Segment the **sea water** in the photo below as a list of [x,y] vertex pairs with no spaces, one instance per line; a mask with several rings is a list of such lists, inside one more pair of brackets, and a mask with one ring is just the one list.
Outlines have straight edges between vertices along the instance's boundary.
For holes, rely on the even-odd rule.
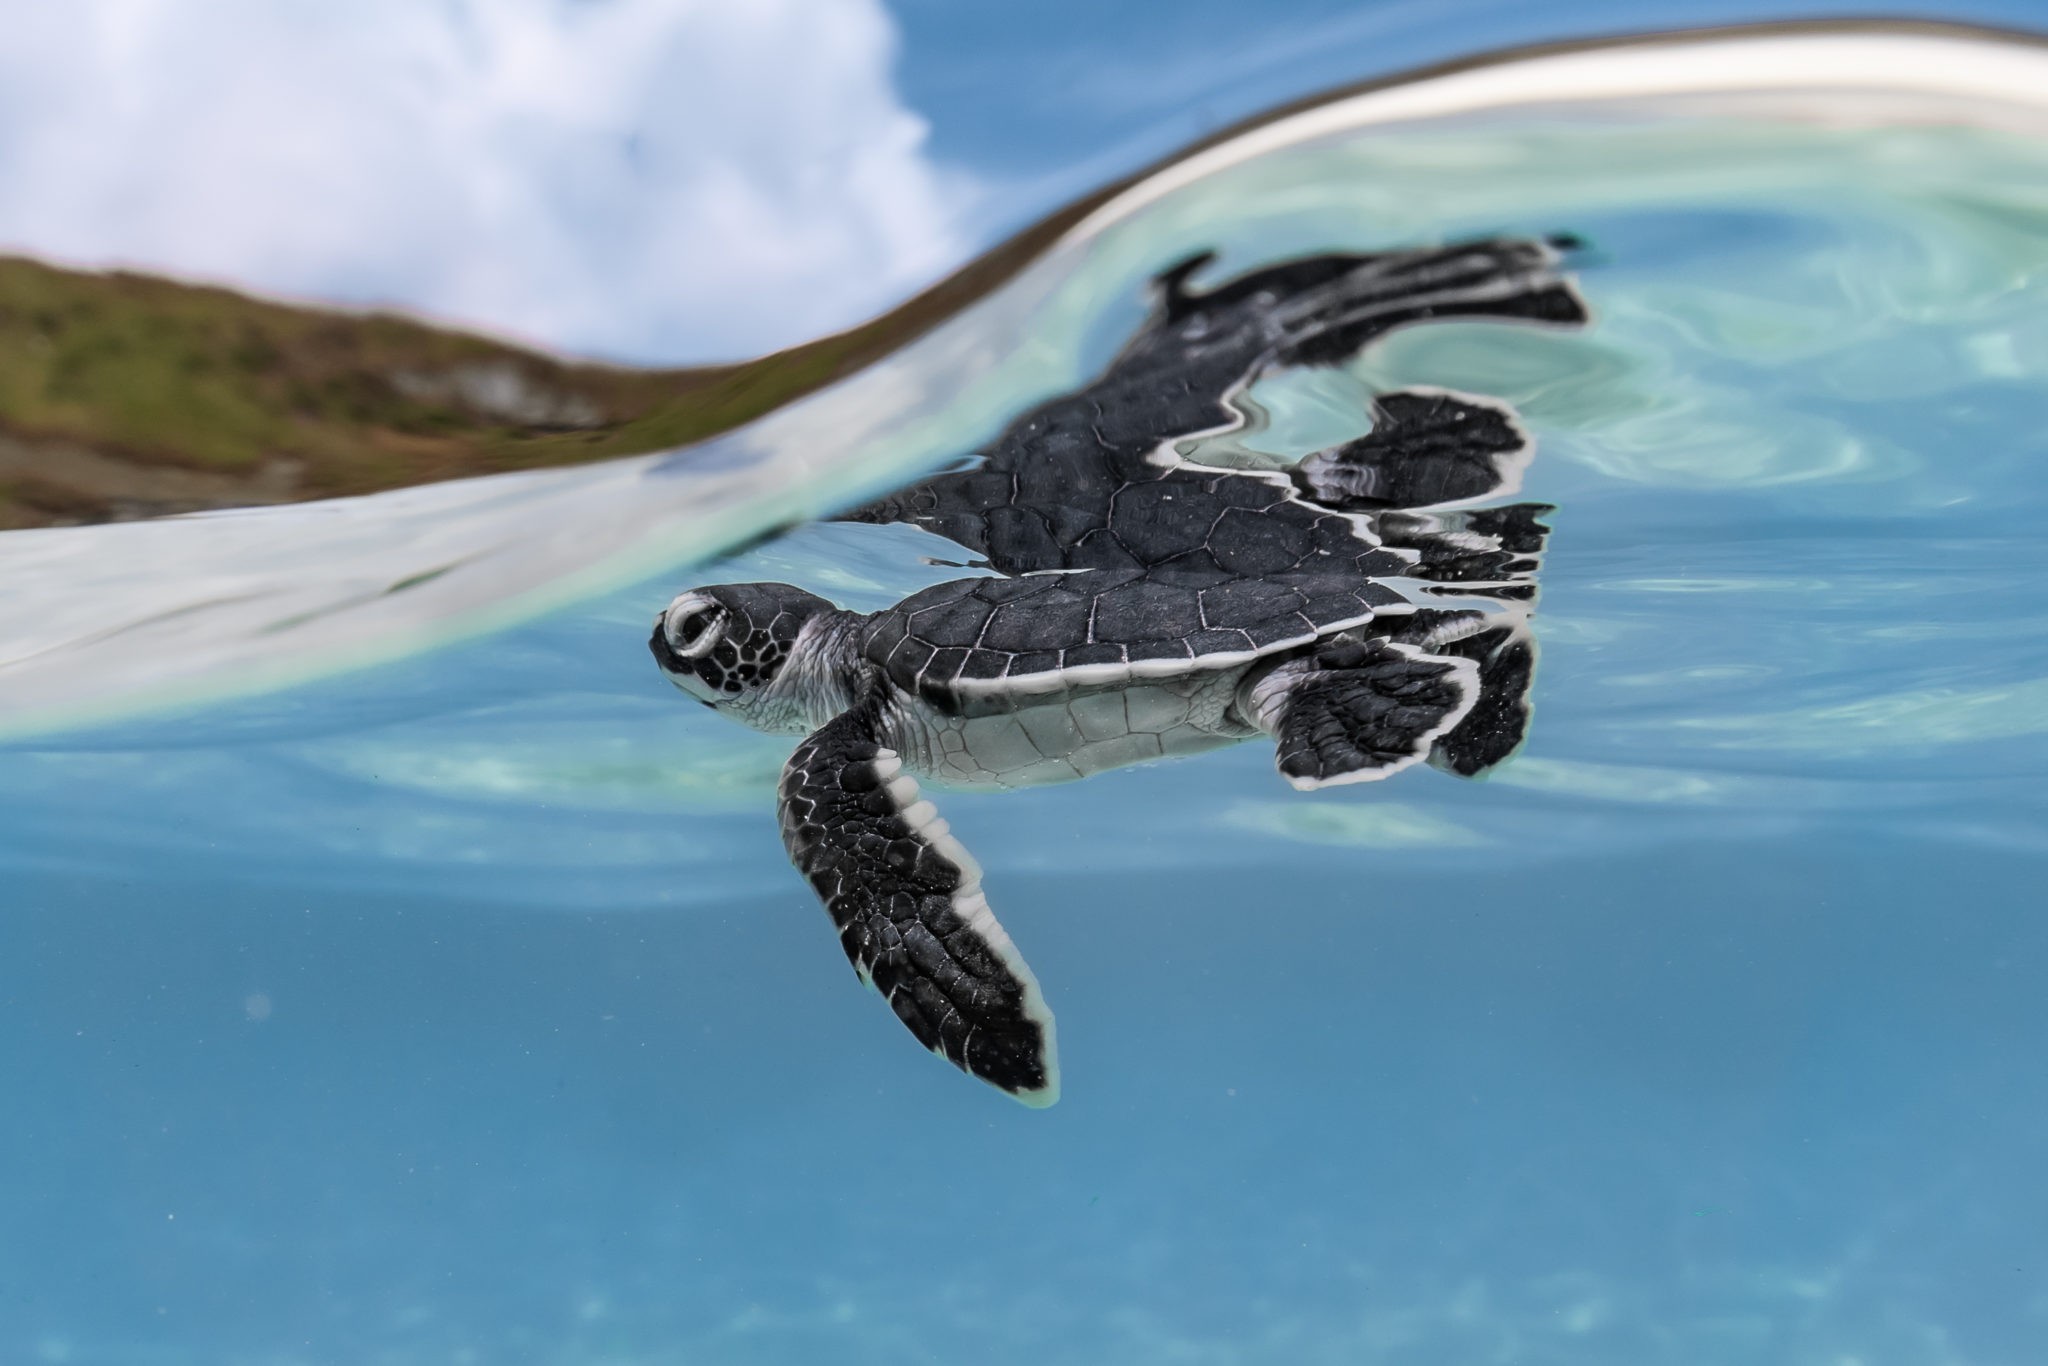
[[[937,797],[1058,1012],[1065,1098],[1033,1113],[924,1054],[855,979],[776,836],[772,785],[790,742],[743,731],[681,698],[646,658],[651,615],[687,583],[779,577],[868,610],[956,573],[957,548],[905,529],[816,523],[717,563],[673,563],[502,629],[298,686],[16,738],[0,754],[0,1362],[629,1364],[1008,1363],[2023,1366],[2048,1359],[2048,824],[2048,549],[2048,144],[1959,125],[1877,129],[1748,120],[1556,118],[1399,129],[1260,157],[1097,239],[1082,300],[1034,338],[1037,393],[1084,379],[1140,317],[1143,277],[1196,245],[1221,248],[1223,272],[1305,250],[1392,246],[1474,232],[1577,233],[1593,326],[1575,333],[1451,323],[1399,333],[1343,369],[1277,376],[1252,391],[1242,446],[1288,456],[1349,433],[1371,392],[1435,383],[1511,402],[1539,442],[1524,495],[1557,505],[1535,624],[1543,652],[1527,749],[1484,783],[1414,769],[1381,784],[1304,796],[1278,781],[1265,743],[1057,787]],[[1005,402],[945,416],[986,440],[1028,395]]]

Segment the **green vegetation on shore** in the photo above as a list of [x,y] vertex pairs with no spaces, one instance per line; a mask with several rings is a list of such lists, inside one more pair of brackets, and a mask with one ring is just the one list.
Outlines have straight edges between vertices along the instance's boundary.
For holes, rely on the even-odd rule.
[[859,327],[747,362],[685,369],[640,369],[573,362],[393,314],[344,312],[256,299],[233,291],[126,272],[83,272],[16,257],[0,257],[0,530],[123,519],[203,509],[358,494],[450,478],[584,462],[667,449],[729,430],[868,364],[932,327],[1006,278],[1096,201],[1093,196],[1031,229],[895,310]]

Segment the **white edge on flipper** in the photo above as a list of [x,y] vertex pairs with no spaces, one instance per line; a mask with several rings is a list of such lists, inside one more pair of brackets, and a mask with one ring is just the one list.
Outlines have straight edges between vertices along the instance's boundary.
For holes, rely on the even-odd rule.
[[[1054,1016],[1046,1003],[1038,980],[994,914],[981,887],[982,869],[929,800],[922,799],[916,781],[904,770],[899,753],[883,747],[872,760],[878,778],[899,807],[899,815],[912,830],[961,874],[961,884],[951,898],[953,912],[972,930],[1023,987],[1023,1016],[1040,1027],[1045,1085],[1033,1091],[1004,1092],[1028,1107],[1040,1109],[1053,1105],[1060,1097],[1060,1080]],[[943,1058],[942,1049],[931,1050]]]
[[1458,656],[1438,656],[1408,645],[1388,641],[1388,647],[1410,659],[1425,658],[1452,665],[1452,676],[1462,680],[1464,700],[1441,723],[1418,738],[1412,753],[1384,766],[1354,771],[1324,779],[1282,776],[1295,790],[1305,791],[1379,781],[1423,762],[1427,759],[1436,740],[1462,722],[1480,699],[1480,677],[1477,662]]

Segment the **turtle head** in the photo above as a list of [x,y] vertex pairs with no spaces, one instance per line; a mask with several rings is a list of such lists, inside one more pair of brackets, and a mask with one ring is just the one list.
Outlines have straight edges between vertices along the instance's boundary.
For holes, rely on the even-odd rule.
[[827,600],[785,583],[708,586],[683,593],[656,617],[649,646],[660,669],[677,687],[709,706],[738,713],[741,719],[761,723],[752,715],[796,652],[802,629],[819,616],[837,611]]

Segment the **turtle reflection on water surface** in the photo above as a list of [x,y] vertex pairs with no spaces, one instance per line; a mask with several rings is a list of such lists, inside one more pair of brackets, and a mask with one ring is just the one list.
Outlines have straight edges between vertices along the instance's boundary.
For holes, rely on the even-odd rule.
[[1188,282],[1210,259],[1200,256],[1158,277],[1152,314],[1097,380],[1020,416],[970,468],[938,476],[846,515],[853,521],[911,523],[960,543],[1001,575],[937,584],[875,614],[852,613],[785,583],[710,586],[683,593],[657,619],[650,648],[678,688],[758,730],[803,735],[779,782],[785,847],[829,910],[849,959],[923,1045],[1030,1105],[1049,1105],[1059,1094],[1054,1025],[1035,978],[985,901],[978,866],[919,792],[913,772],[953,786],[1003,787],[1084,777],[1104,769],[1270,735],[1281,774],[1299,789],[1377,779],[1421,761],[1470,777],[1507,758],[1525,734],[1535,650],[1527,624],[1545,532],[1537,505],[1465,506],[1516,489],[1531,446],[1509,410],[1491,401],[1445,391],[1407,390],[1379,397],[1364,436],[1278,469],[1226,469],[1188,461],[1178,444],[1241,425],[1231,397],[1279,368],[1339,364],[1391,328],[1441,317],[1581,325],[1588,314],[1560,267],[1573,242],[1491,239],[1435,249],[1294,259],[1198,292]]

